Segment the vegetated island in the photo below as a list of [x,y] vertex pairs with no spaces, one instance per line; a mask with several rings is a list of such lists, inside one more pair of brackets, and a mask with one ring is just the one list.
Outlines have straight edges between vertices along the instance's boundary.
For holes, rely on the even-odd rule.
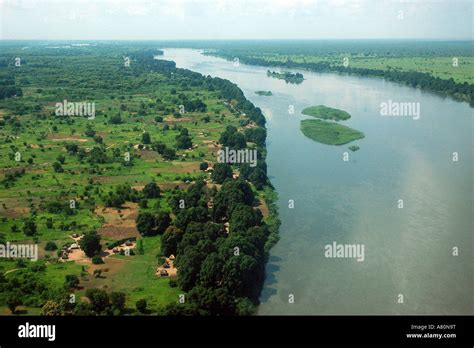
[[[333,120],[337,121],[342,120],[346,120],[350,118],[350,114],[345,111],[321,105],[317,106],[311,106],[302,110],[302,114],[312,116],[323,120],[314,120],[310,119],[302,120],[300,127],[304,135],[318,142],[329,145],[341,145],[346,144],[358,139],[364,138],[364,134],[361,132],[335,122],[322,121],[325,120]],[[354,145],[348,148],[351,150],[356,151],[360,148]]]
[[352,151],[354,152],[359,150],[360,148],[360,147],[356,145],[352,145],[352,146],[347,147]]
[[317,106],[311,106],[306,108],[302,110],[302,114],[318,118],[327,120],[328,119],[337,121],[350,119],[350,114],[345,111],[333,108],[328,107],[323,105],[319,105]]
[[304,135],[311,139],[324,144],[331,145],[341,145],[349,143],[355,140],[365,138],[363,133],[346,126],[334,122],[330,122],[319,120],[306,119],[301,121],[300,127]]
[[271,91],[256,91],[255,94],[262,96],[271,96],[273,95]]
[[295,84],[299,84],[303,82],[304,78],[303,74],[299,73],[297,73],[285,72],[281,73],[274,71],[267,70],[267,76],[279,79],[282,79],[286,81],[284,82]]

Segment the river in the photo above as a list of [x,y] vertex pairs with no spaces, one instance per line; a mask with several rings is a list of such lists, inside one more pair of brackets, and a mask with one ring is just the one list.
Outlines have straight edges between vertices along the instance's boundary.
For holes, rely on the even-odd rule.
[[[175,61],[177,66],[208,75],[229,79],[242,89],[246,97],[262,110],[267,120],[268,174],[279,195],[278,204],[281,222],[280,241],[272,250],[266,270],[267,274],[258,313],[263,315],[392,314],[474,314],[473,259],[473,109],[466,104],[381,79],[302,71],[306,81],[298,85],[265,76],[268,68],[234,63],[220,58],[205,56],[195,49],[164,49],[163,59]],[[353,143],[361,146],[358,152],[348,151],[348,145],[338,146],[323,145],[305,137],[299,129],[300,120],[310,118],[299,113],[304,107],[320,104],[344,110],[351,114],[351,120],[340,122],[365,133],[365,138]],[[380,116],[380,104],[389,100],[397,102],[418,102],[420,107],[420,118]],[[338,243],[364,245],[364,261],[352,258],[329,258],[325,256],[325,245]],[[256,90],[271,90],[274,96],[258,96]],[[453,152],[458,153],[458,161],[453,161]],[[342,160],[345,152],[349,155],[348,161]],[[290,208],[289,200],[294,200],[294,207]],[[288,112],[292,105],[295,113]]]

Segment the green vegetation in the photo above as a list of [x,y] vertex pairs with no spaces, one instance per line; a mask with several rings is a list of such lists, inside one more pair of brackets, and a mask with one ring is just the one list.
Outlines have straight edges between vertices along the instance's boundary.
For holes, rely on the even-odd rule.
[[255,94],[262,96],[271,96],[273,95],[271,91],[256,91]]
[[352,145],[352,146],[347,147],[352,151],[354,152],[359,150],[360,148],[360,147],[356,145]]
[[[0,105],[0,240],[39,243],[40,259],[35,267],[24,261],[0,259],[0,305],[4,310],[20,313],[18,307],[27,308],[27,314],[60,315],[117,315],[129,313],[247,314],[257,306],[263,279],[263,272],[269,248],[276,241],[279,222],[270,198],[273,191],[267,177],[265,119],[260,109],[248,101],[236,85],[224,79],[206,77],[188,70],[177,69],[174,63],[153,58],[161,52],[142,44],[99,44],[70,48],[45,48],[43,43],[32,43],[26,51],[14,44],[0,43],[0,84],[4,87]],[[215,150],[221,145],[234,149],[257,149],[259,163],[254,167],[244,164],[216,164]],[[95,104],[95,116],[57,114],[56,103],[90,102]],[[157,269],[170,254],[176,255],[177,277],[157,276]],[[265,200],[271,213],[263,217],[257,207]],[[178,295],[186,293],[187,306],[178,303]],[[227,253],[231,248],[240,247],[240,257]],[[10,64],[21,53],[22,67]],[[71,290],[76,296],[76,304],[70,304],[68,300]],[[130,57],[130,67],[124,66],[123,57]],[[233,174],[240,175],[241,180],[233,179]]]
[[304,135],[311,139],[324,144],[331,145],[341,145],[346,144],[358,139],[365,138],[363,133],[346,126],[337,123],[318,120],[314,120],[308,119],[306,120],[302,120],[300,127]]
[[206,45],[213,49],[206,54],[219,56],[231,60],[237,56],[242,63],[272,67],[278,67],[290,69],[306,69],[318,72],[334,72],[344,74],[379,77],[437,93],[441,95],[447,95],[455,99],[468,102],[474,107],[474,52],[472,41],[440,41],[396,40],[328,40],[324,41],[308,40],[293,40],[268,42],[264,45],[250,42],[238,43],[231,46],[222,47],[218,44]]
[[300,73],[283,72],[283,73],[267,70],[267,76],[270,77],[284,80],[286,83],[299,84],[303,82],[304,80],[304,76]]
[[319,118],[327,120],[333,120],[337,121],[342,120],[346,120],[350,118],[350,114],[342,110],[337,109],[328,107],[321,105],[315,106],[308,107],[302,110],[302,114]]

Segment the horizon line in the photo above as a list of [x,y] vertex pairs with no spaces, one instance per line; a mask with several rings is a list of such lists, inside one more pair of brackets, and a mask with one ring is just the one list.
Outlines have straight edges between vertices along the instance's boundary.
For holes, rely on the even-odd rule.
[[0,41],[383,41],[381,40],[390,41],[394,41],[398,40],[407,41],[474,41],[474,37],[468,38],[431,38],[422,37],[418,38],[233,38],[213,39],[209,38],[179,39],[113,39],[109,38],[85,39],[63,39],[65,38],[57,39],[52,38],[44,39],[45,38],[37,39],[18,39],[0,38]]

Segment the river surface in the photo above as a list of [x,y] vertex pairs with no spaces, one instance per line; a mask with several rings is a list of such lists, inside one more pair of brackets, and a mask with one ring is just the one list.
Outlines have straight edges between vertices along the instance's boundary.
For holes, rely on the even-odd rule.
[[[165,49],[163,59],[175,61],[177,66],[208,75],[229,79],[242,89],[246,97],[262,110],[267,120],[268,174],[279,195],[278,205],[281,222],[280,241],[271,251],[259,312],[263,315],[325,314],[473,314],[473,281],[473,109],[467,104],[380,79],[302,71],[306,81],[298,85],[265,76],[268,68],[234,63],[220,58],[205,56],[195,49]],[[320,104],[344,110],[351,114],[351,120],[340,122],[365,133],[365,138],[347,145],[337,146],[324,145],[305,137],[299,129],[301,119],[311,118],[300,113],[304,107]],[[420,118],[381,116],[380,104],[391,100],[397,102],[417,102],[420,106]],[[364,245],[364,260],[359,262],[354,258],[325,258],[325,244],[339,243]],[[258,96],[256,90],[271,90],[274,96]],[[352,152],[347,147],[354,144],[360,145],[360,151]],[[453,161],[453,152],[458,153],[458,161]],[[342,160],[346,151],[349,156],[348,161]],[[289,200],[294,200],[294,208],[289,207]],[[403,200],[403,208],[399,208],[399,199]],[[292,105],[295,113],[288,112]]]

